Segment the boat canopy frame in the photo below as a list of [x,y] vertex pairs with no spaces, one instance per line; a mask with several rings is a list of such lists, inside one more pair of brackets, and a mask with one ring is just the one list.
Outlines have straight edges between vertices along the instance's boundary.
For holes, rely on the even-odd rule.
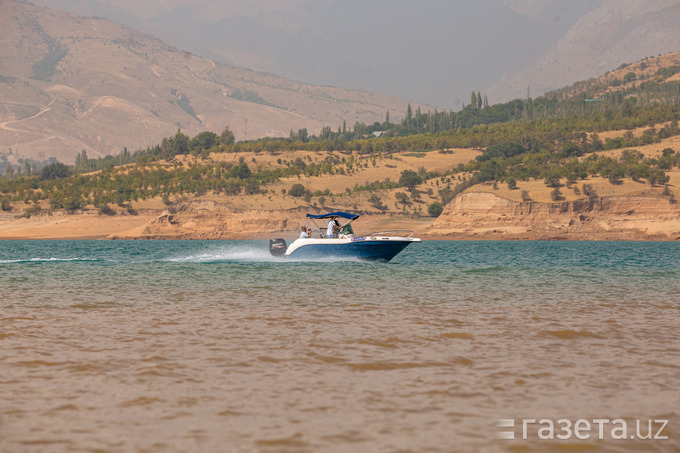
[[[308,220],[305,225],[309,227],[313,226],[316,228],[311,228],[312,232],[315,229],[321,237],[326,238],[325,233],[326,227],[317,224],[316,220],[336,219],[335,220],[341,219],[346,220],[338,222],[341,231],[352,222],[360,217],[360,215],[339,211],[316,215],[307,213],[306,216]],[[354,235],[353,230],[349,226],[348,234]]]
[[314,215],[307,213],[306,216],[307,218],[316,219],[325,219],[342,218],[348,220],[353,221],[360,217],[359,215],[340,211],[333,212],[319,215]]
[[[324,225],[319,225],[315,220],[338,219],[343,219],[347,221],[339,222],[340,232],[340,238],[351,238],[355,237],[354,231],[350,225],[354,220],[358,219],[361,215],[338,211],[318,215],[306,214],[307,220],[304,225],[310,229],[310,239],[315,231],[322,238],[326,238],[325,232],[327,227]],[[380,239],[384,240],[390,238],[412,238],[415,232],[412,230],[395,230],[389,231],[374,232],[362,235],[363,238]],[[349,230],[342,231],[346,226]]]

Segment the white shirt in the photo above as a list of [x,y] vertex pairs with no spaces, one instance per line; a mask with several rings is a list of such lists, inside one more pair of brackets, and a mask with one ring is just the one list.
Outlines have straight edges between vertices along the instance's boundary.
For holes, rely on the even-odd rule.
[[327,236],[328,238],[332,238],[335,237],[335,223],[333,219],[331,219],[328,224],[327,229]]

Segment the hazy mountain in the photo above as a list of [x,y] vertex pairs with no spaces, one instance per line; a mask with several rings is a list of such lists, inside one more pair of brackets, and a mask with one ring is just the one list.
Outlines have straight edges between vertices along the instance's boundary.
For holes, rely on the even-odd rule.
[[471,90],[487,93],[491,104],[526,96],[529,84],[532,97],[595,76],[639,58],[680,50],[678,0],[453,0],[449,1],[431,0],[262,0],[152,0],[145,2],[129,0],[33,0],[87,15],[99,15],[141,28],[179,47],[244,67],[267,71],[307,82],[380,92],[456,110],[469,100]]
[[142,2],[134,0],[32,0],[37,3],[86,15],[99,15],[146,31],[177,47],[243,67],[270,72],[305,82],[384,93],[456,111],[468,101],[472,90],[484,92],[505,73],[517,72],[534,64],[584,14],[602,4],[602,0],[370,0],[151,0]]
[[528,85],[533,96],[538,95],[550,90],[560,88],[578,81],[598,76],[617,67],[623,63],[629,63],[643,58],[680,50],[680,0],[608,0],[598,8],[583,16],[555,46],[536,64],[518,73],[508,73],[488,90],[488,97],[496,102],[526,97]]
[[305,128],[317,134],[323,126],[340,127],[345,120],[351,126],[356,121],[371,123],[384,120],[387,110],[395,120],[406,112],[407,101],[384,95],[327,87],[311,86],[273,75],[241,69],[181,51],[133,29],[102,19],[80,17],[13,0],[1,0],[0,5],[0,38],[4,44],[0,47],[0,155],[10,155],[10,159],[55,157],[70,163],[83,148],[91,157],[117,153],[127,146],[132,151],[159,143],[163,137],[175,134],[179,127],[190,136],[207,129],[219,133],[228,125],[238,140],[272,136],[288,136],[290,131]]

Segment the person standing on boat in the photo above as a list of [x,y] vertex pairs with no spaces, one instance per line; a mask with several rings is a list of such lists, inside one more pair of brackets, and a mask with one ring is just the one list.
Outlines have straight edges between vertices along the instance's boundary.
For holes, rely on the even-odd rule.
[[305,226],[303,226],[301,230],[300,238],[302,239],[311,237],[311,228],[309,232]]
[[329,220],[327,228],[327,238],[336,238],[339,230],[339,225],[335,219],[334,218]]

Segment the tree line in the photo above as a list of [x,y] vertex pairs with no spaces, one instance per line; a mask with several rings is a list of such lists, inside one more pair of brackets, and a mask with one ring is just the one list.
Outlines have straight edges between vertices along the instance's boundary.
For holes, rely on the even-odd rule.
[[[491,181],[516,185],[518,180],[544,179],[548,186],[558,188],[562,178],[571,184],[590,175],[601,175],[615,184],[625,177],[645,179],[652,185],[666,184],[666,171],[679,165],[680,155],[669,149],[658,159],[645,158],[635,151],[625,151],[619,160],[595,155],[580,158],[586,154],[607,149],[625,149],[657,142],[680,134],[680,83],[651,79],[635,86],[597,98],[588,98],[596,89],[569,98],[557,91],[535,99],[517,100],[490,106],[482,94],[473,92],[469,104],[457,112],[414,112],[409,104],[403,120],[393,124],[387,111],[384,122],[368,125],[358,122],[349,128],[345,122],[336,131],[326,126],[317,137],[310,134],[302,128],[286,138],[267,138],[236,143],[228,126],[220,135],[207,131],[190,137],[178,130],[174,136],[164,138],[158,145],[131,153],[127,148],[115,156],[89,158],[84,150],[78,154],[73,167],[54,162],[39,170],[29,166],[21,176],[9,165],[0,183],[0,194],[4,209],[12,202],[22,201],[36,203],[46,199],[54,209],[74,209],[91,204],[103,210],[112,202],[119,205],[151,197],[213,192],[229,195],[261,193],[271,183],[294,175],[317,176],[351,172],[380,158],[401,152],[438,150],[443,153],[452,148],[474,148],[484,151],[477,159],[450,171],[465,178],[453,189],[448,185],[440,190],[439,196],[444,204],[456,194],[477,183]],[[319,152],[339,151],[340,155],[329,153],[323,160],[315,162],[309,157],[286,161],[278,158],[279,166],[253,169],[241,158],[238,164],[210,161],[210,155],[222,153],[279,153],[292,150]],[[405,187],[414,192],[413,182],[440,176],[423,170],[415,175],[401,175],[398,181],[377,181],[354,188],[358,190],[378,190]],[[629,130],[619,137],[600,139],[598,133],[607,130]],[[176,156],[194,156],[194,161],[179,162]],[[647,128],[637,137],[631,130],[637,127]]]

